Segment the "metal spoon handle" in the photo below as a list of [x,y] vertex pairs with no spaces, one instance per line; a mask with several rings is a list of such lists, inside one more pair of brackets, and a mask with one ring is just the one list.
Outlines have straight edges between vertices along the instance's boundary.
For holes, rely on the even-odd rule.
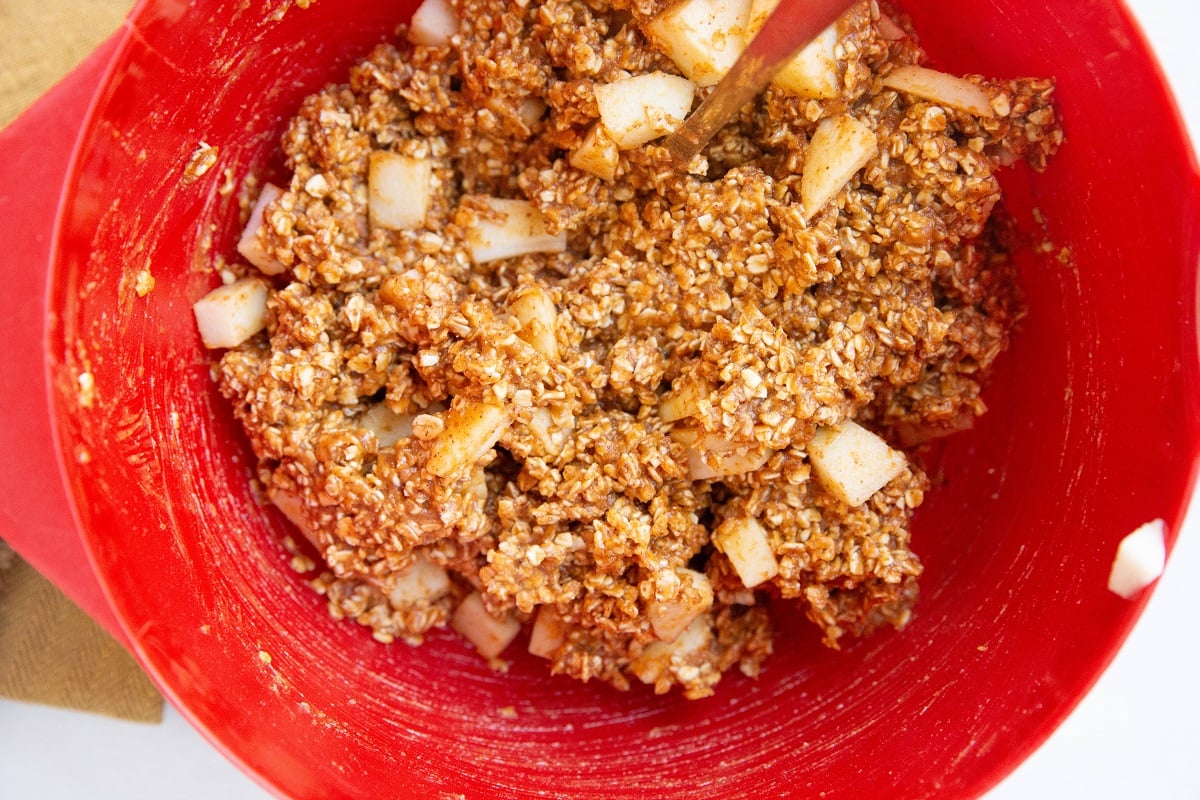
[[858,0],[782,0],[767,18],[761,29],[716,87],[694,112],[665,140],[665,147],[680,164],[687,164],[694,158],[722,125],[756,96],[787,61],[850,8]]

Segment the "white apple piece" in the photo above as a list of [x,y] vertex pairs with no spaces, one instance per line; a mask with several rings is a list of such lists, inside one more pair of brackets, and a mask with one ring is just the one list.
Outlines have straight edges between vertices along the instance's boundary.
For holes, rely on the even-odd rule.
[[786,64],[772,80],[775,85],[803,97],[819,99],[829,99],[838,97],[841,84],[836,53],[838,36],[836,24],[823,31]]
[[249,263],[265,275],[276,275],[285,272],[285,266],[267,253],[260,240],[258,234],[264,223],[265,208],[283,194],[283,189],[273,184],[265,184],[252,208],[250,215],[236,246],[238,253]]
[[400,415],[391,410],[386,404],[381,402],[373,406],[359,417],[357,421],[358,425],[370,431],[375,437],[379,447],[384,448],[393,447],[399,441],[412,435],[413,415]]
[[[689,659],[699,654],[708,647],[712,639],[712,623],[709,614],[702,614],[693,619],[680,635],[670,642],[656,641],[649,643],[630,664],[630,671],[644,683],[655,684],[666,675],[674,662],[684,663]],[[669,687],[664,685],[664,691]]]
[[429,208],[433,191],[432,182],[433,166],[431,160],[426,158],[414,158],[390,151],[374,151],[369,155],[368,172],[368,218],[372,226],[393,230],[409,229],[420,225],[424,220]]
[[[836,49],[839,40],[836,22],[820,33],[778,71],[772,80],[774,85],[805,98],[827,99],[839,96],[841,84]],[[780,0],[753,0],[747,26],[750,38],[761,29],[770,14],[778,4]]]
[[715,434],[706,433],[689,428],[676,428],[671,431],[671,436],[686,447],[689,476],[692,480],[710,480],[757,470],[770,459],[771,449],[756,443],[734,443]]
[[688,568],[679,568],[674,570],[680,581],[679,593],[669,601],[659,601],[653,598],[647,605],[647,614],[655,635],[664,642],[670,642],[677,638],[696,618],[710,609],[713,602],[713,589],[708,577],[702,573]]
[[572,151],[568,159],[571,166],[610,182],[614,179],[619,160],[619,148],[602,122],[596,122],[576,149]]
[[424,0],[413,13],[407,36],[413,44],[438,47],[450,44],[451,37],[458,31],[459,23],[453,8],[447,0]]
[[904,454],[891,448],[882,438],[852,421],[847,420],[838,425],[818,428],[808,445],[808,456],[814,474],[826,490],[849,506],[861,505],[893,479],[904,471],[907,463]]
[[539,607],[538,611],[531,629],[528,650],[533,655],[543,658],[551,658],[566,640],[566,626],[556,608],[549,605],[544,605]]
[[534,436],[546,454],[556,455],[562,452],[575,428],[575,419],[569,409],[557,407],[553,409],[540,407],[534,410],[527,425],[528,429]]
[[685,78],[657,71],[596,85],[593,90],[599,110],[601,122],[619,149],[632,149],[673,131],[684,121],[691,109],[695,90],[694,84]]
[[544,287],[538,284],[526,284],[513,291],[508,298],[508,309],[519,323],[518,336],[547,358],[553,360],[558,360],[559,352],[555,332],[557,313],[552,296]]
[[752,588],[778,575],[779,565],[770,544],[767,532],[759,522],[752,517],[727,518],[713,533],[713,544],[728,557],[744,586]]
[[645,25],[645,32],[652,43],[678,66],[681,72],[699,86],[714,86],[733,65],[747,45],[746,29],[750,11],[750,0],[684,0],[673,5]]
[[532,128],[535,124],[541,120],[548,108],[545,102],[536,97],[529,97],[523,101],[517,110],[517,116],[528,128]]
[[684,375],[674,381],[671,390],[662,397],[657,408],[658,415],[665,422],[673,422],[695,416],[699,410],[699,403],[701,399],[706,398],[711,394],[712,388],[705,380],[688,375]]
[[483,199],[484,204],[498,219],[478,218],[473,228],[468,232],[467,243],[472,258],[477,265],[500,259],[535,253],[555,253],[565,251],[567,242],[566,231],[555,234],[549,234],[540,213],[533,204],[525,200],[488,197]]
[[410,567],[398,576],[393,577],[388,594],[391,605],[398,608],[409,605],[433,602],[449,593],[451,585],[447,570],[433,562],[423,553],[418,553]]
[[486,658],[491,659],[497,657],[514,640],[521,630],[520,622],[508,615],[502,618],[493,617],[487,610],[480,593],[476,591],[471,593],[461,601],[451,618],[451,624],[456,631],[474,645],[477,651]]
[[206,348],[215,349],[236,347],[266,327],[268,287],[262,279],[247,277],[215,289],[194,303],[193,310],[202,341]]
[[827,205],[846,185],[877,153],[877,136],[866,125],[847,115],[824,119],[820,122],[809,143],[800,184],[801,201],[806,217],[811,218]]
[[1141,526],[1123,538],[1118,545],[1108,581],[1109,590],[1126,599],[1131,599],[1161,576],[1165,567],[1166,555],[1165,539],[1166,527],[1163,519],[1156,519]]
[[444,428],[433,443],[428,469],[438,477],[449,477],[474,464],[495,446],[511,423],[508,411],[498,403],[484,401],[453,404],[444,417]]
[[323,549],[321,544],[315,532],[310,526],[303,513],[303,501],[295,494],[272,486],[268,491],[268,496],[271,502],[300,533],[319,551]]
[[902,65],[883,77],[882,84],[886,87],[945,106],[979,116],[986,117],[994,116],[989,96],[983,88],[963,78],[917,65]]

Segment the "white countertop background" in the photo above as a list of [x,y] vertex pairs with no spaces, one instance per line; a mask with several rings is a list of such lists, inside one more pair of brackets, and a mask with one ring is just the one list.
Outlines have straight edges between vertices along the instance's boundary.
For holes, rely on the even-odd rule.
[[[1143,615],[1121,652],[1094,688],[1057,732],[1011,776],[985,796],[985,800],[1060,800],[1069,796],[1093,799],[1200,800],[1200,632],[1191,609],[1200,575],[1200,497],[1194,499],[1172,558]],[[162,725],[129,723],[87,714],[0,700],[0,800],[265,800],[271,796],[223,758],[168,705]],[[1195,142],[1200,138],[1200,49],[1195,36],[1200,27],[1200,5],[1186,0],[1127,0],[1155,48],[1174,89]]]

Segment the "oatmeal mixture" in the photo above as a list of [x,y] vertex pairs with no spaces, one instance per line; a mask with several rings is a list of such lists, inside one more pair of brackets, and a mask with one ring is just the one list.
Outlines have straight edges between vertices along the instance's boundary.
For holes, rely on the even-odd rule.
[[684,114],[711,90],[711,82],[672,45],[667,0],[427,0],[425,14],[351,70],[348,81],[308,97],[282,138],[291,184],[265,188],[247,227],[239,284],[263,287],[264,328],[222,354],[216,375],[255,448],[263,493],[298,527],[321,558],[315,585],[334,616],[367,625],[378,641],[418,643],[429,629],[452,624],[499,668],[506,648],[528,647],[553,673],[704,697],[730,667],[754,677],[773,648],[771,615],[805,614],[828,645],[910,620],[922,567],[910,544],[910,517],[930,483],[906,450],[967,427],[984,409],[980,387],[1022,312],[1012,273],[987,219],[1001,196],[995,172],[1020,158],[1039,170],[1061,141],[1050,80],[958,78],[912,68],[925,59],[903,16],[864,1],[832,28],[831,90],[771,86],[685,167],[670,162],[661,136],[680,120],[659,97],[682,90]]

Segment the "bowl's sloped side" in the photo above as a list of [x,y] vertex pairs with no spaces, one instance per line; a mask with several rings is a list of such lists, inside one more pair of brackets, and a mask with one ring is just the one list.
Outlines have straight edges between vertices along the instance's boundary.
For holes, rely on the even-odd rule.
[[1089,689],[1129,633],[1148,595],[1129,603],[1107,592],[1107,576],[1120,538],[1155,517],[1165,519],[1170,543],[1178,534],[1196,478],[1200,439],[1200,383],[1197,379],[1197,265],[1200,258],[1200,171],[1163,77],[1126,8],[1110,3],[1057,3],[1035,6],[992,2],[977,9],[993,23],[964,30],[962,15],[939,14],[934,4],[909,3],[925,42],[954,69],[1000,75],[1054,74],[1067,141],[1044,175],[1012,174],[1006,184],[1006,205],[1031,236],[1032,251],[1018,254],[1029,311],[987,397],[991,411],[981,422],[977,450],[950,448],[944,468],[948,485],[996,468],[994,491],[973,504],[960,492],[930,493],[928,527],[955,533],[944,554],[923,550],[931,572],[944,569],[952,580],[926,575],[921,612],[950,599],[977,598],[972,614],[955,618],[977,641],[980,661],[962,702],[975,702],[996,720],[984,726],[962,760],[979,764],[961,771],[964,792],[975,795],[998,781],[1047,737]]

